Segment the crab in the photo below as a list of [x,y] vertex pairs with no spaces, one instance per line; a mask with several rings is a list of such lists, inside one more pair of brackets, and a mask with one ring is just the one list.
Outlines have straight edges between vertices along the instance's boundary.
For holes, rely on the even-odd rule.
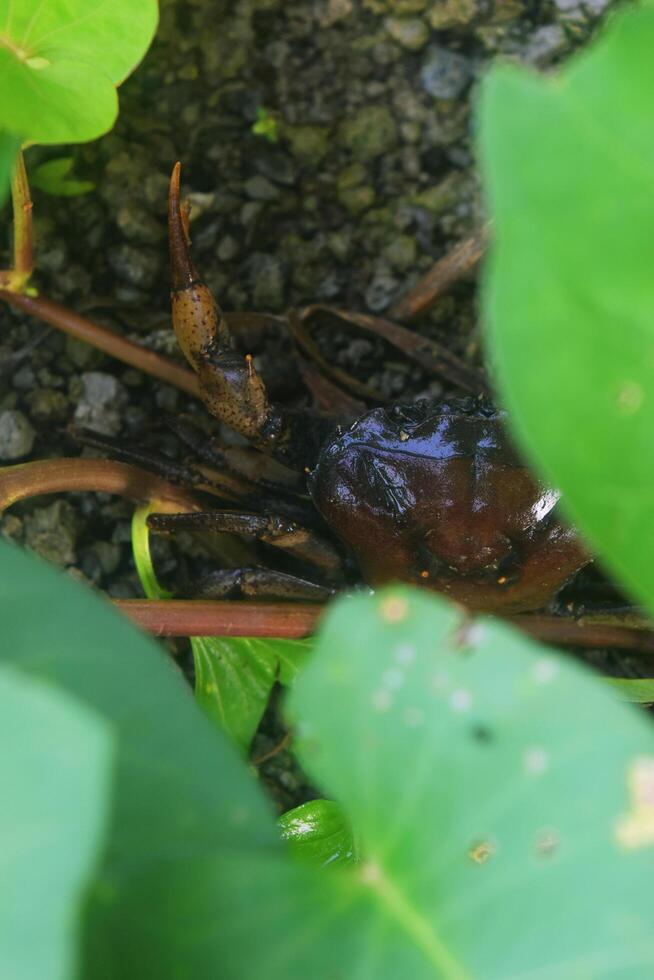
[[[466,398],[437,404],[419,403],[376,408],[356,418],[335,418],[310,409],[288,409],[272,403],[251,356],[237,353],[227,320],[193,265],[180,198],[180,164],[175,165],[170,183],[169,212],[173,325],[180,348],[198,378],[202,400],[211,414],[258,450],[299,475],[299,500],[267,504],[267,513],[217,508],[193,514],[152,514],[149,519],[151,530],[166,534],[188,527],[249,535],[292,554],[302,572],[297,574],[260,566],[219,569],[195,585],[194,594],[204,597],[252,596],[319,601],[353,580],[355,567],[366,584],[373,587],[398,580],[443,592],[472,609],[513,613],[542,608],[591,558],[576,532],[559,518],[559,492],[541,485],[518,458],[507,435],[505,414],[483,398]],[[208,445],[195,447],[210,462],[218,462]],[[307,515],[307,503],[313,510],[306,521],[297,520],[298,513]]]

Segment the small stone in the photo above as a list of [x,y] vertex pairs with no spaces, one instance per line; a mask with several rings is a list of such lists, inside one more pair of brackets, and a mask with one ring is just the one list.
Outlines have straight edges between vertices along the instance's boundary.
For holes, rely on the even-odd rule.
[[420,73],[421,81],[424,89],[435,98],[442,99],[454,99],[458,97],[472,78],[472,66],[468,59],[439,45],[431,45],[428,49]]
[[561,26],[556,24],[542,26],[532,33],[522,50],[522,57],[528,63],[538,67],[544,67],[550,64],[555,58],[566,50],[567,44],[566,34]]
[[137,243],[152,244],[158,244],[165,236],[165,228],[146,210],[130,204],[119,209],[116,216],[116,222],[123,235],[128,239]]
[[389,269],[381,266],[376,272],[365,293],[365,299],[366,305],[371,311],[375,313],[383,311],[390,303],[397,291],[399,286],[398,280],[394,278]]
[[225,235],[218,244],[216,253],[219,260],[223,262],[227,262],[233,260],[238,254],[240,249],[237,240],[229,235]]
[[388,108],[381,105],[373,105],[361,109],[354,115],[344,120],[339,127],[337,137],[340,144],[349,150],[352,156],[358,160],[371,160],[387,152],[395,146],[397,138],[397,129],[395,121]]
[[418,249],[416,240],[410,236],[406,235],[398,235],[383,251],[384,257],[393,268],[404,271],[413,267],[416,262]]
[[280,261],[274,256],[256,252],[251,258],[251,278],[253,282],[253,301],[256,309],[276,311],[282,308],[284,301],[284,277]]
[[0,460],[13,460],[18,459],[30,453],[34,443],[35,433],[30,423],[23,413],[18,410],[8,410],[0,413]]
[[410,18],[390,17],[385,20],[385,29],[393,40],[408,50],[414,51],[421,50],[427,42],[429,37],[429,29],[426,23],[420,18]]
[[290,144],[293,155],[300,163],[317,164],[325,157],[329,148],[329,127],[305,125],[307,126],[284,126],[283,134]]
[[279,198],[279,190],[265,177],[261,175],[257,175],[247,180],[244,185],[244,188],[249,197],[257,201],[267,202]]
[[79,524],[77,513],[71,504],[64,500],[57,500],[51,506],[38,508],[25,518],[25,544],[46,560],[61,567],[72,564],[76,561],[75,547]]
[[65,352],[70,361],[78,368],[84,370],[88,370],[101,364],[105,355],[100,351],[89,343],[84,342],[71,336],[66,336],[65,341]]
[[365,210],[369,209],[373,204],[375,199],[375,194],[373,186],[359,185],[361,186],[339,188],[337,193],[339,200],[349,213],[354,214],[358,214]]
[[431,27],[435,30],[444,30],[463,26],[469,23],[475,17],[477,10],[476,0],[438,0],[430,9],[427,16]]
[[124,243],[107,249],[107,259],[114,272],[125,283],[136,288],[145,289],[153,285],[158,275],[160,264],[160,253],[125,243]]
[[67,417],[69,401],[63,393],[54,389],[45,387],[36,389],[28,394],[27,399],[31,417],[40,422],[61,422]]
[[74,419],[78,425],[108,436],[117,436],[121,427],[121,410],[127,402],[127,393],[125,388],[114,376],[100,372],[85,372],[81,378],[83,390],[75,410]]

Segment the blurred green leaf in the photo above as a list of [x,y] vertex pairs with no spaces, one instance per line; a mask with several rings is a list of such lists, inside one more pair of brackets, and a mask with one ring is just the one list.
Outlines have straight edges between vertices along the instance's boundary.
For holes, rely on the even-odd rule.
[[156,0],[114,0],[110,3],[102,0],[0,0],[0,22],[3,26],[0,48],[0,68],[3,96],[0,106],[0,127],[20,135],[24,140],[42,143],[80,142],[95,138],[112,127],[117,111],[116,88],[141,60],[151,41],[157,24],[158,9]]
[[355,866],[320,870],[290,854],[244,761],[198,710],[175,668],[159,649],[94,595],[15,548],[0,543],[0,600],[3,625],[2,662],[58,694],[67,694],[103,720],[115,747],[111,804],[101,862],[87,890],[79,975],[114,980],[265,976],[277,980],[358,976],[500,980],[520,973],[567,979],[573,976],[648,976],[654,965],[654,914],[649,901],[654,858],[654,730],[647,719],[623,703],[585,670],[492,620],[473,623],[456,608],[432,596],[396,589],[338,603],[324,625],[315,655],[297,680],[291,700],[306,769],[340,804],[355,828],[363,859]]
[[340,805],[328,800],[318,799],[307,802],[284,813],[278,820],[282,833],[282,837],[288,844],[291,851],[304,859],[308,859],[319,867],[352,865],[357,861],[358,855],[352,830]]
[[14,135],[0,129],[0,207],[2,206],[8,194],[12,169],[20,144],[20,140]]
[[35,980],[40,977],[61,980],[77,977],[83,903],[87,885],[99,863],[110,806],[112,771],[112,744],[109,729],[101,719],[69,695],[2,665],[0,669],[0,776],[3,803],[0,809],[2,912],[0,919],[0,976],[16,980]]
[[539,77],[515,66],[493,68],[483,86],[478,120],[482,163],[493,222],[494,243],[486,274],[484,312],[500,394],[522,447],[548,480],[562,489],[568,513],[631,593],[654,609],[654,456],[651,439],[654,428],[654,153],[654,6],[649,2],[615,16],[599,40],[554,77]]
[[72,157],[62,157],[46,161],[30,171],[30,185],[54,196],[79,196],[88,193],[94,189],[95,185],[92,181],[80,180],[70,175],[75,161]]
[[[362,862],[348,875],[351,904],[346,915],[363,941],[345,972],[351,976],[448,978],[540,976],[548,978],[646,976],[654,969],[654,915],[648,898],[654,866],[654,730],[648,718],[618,700],[611,690],[576,663],[532,642],[493,618],[472,623],[461,611],[434,596],[395,588],[373,597],[347,598],[326,617],[314,655],[296,683],[290,700],[302,764],[317,785],[344,808],[360,843]],[[314,936],[316,955],[328,940]]]
[[311,648],[311,641],[260,638],[195,637],[191,641],[194,659],[196,682],[196,697],[206,714],[216,722],[244,749],[248,748],[267,706],[274,683],[278,680],[285,684],[291,683],[296,674],[299,662],[305,659]]
[[646,704],[654,703],[654,679],[649,678],[637,679],[606,677],[605,679],[616,691],[625,700],[635,703]]

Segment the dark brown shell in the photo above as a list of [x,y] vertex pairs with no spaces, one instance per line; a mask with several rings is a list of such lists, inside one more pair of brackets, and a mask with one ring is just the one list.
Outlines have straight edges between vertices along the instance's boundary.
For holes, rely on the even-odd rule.
[[366,581],[375,586],[390,581],[402,581],[427,586],[447,594],[474,609],[508,612],[540,609],[589,558],[574,531],[557,519],[558,492],[540,486],[515,454],[506,435],[502,414],[494,409],[463,403],[431,410],[421,405],[373,410],[327,444],[309,480],[310,492],[319,512],[355,555]]

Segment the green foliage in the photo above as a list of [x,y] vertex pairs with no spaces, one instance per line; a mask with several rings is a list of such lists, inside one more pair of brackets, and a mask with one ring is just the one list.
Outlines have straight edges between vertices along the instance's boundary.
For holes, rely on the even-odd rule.
[[59,157],[42,163],[30,171],[30,180],[31,186],[54,196],[78,196],[86,194],[93,190],[96,186],[92,181],[80,180],[72,176],[74,157]]
[[282,834],[282,838],[288,842],[291,852],[324,868],[331,866],[348,866],[360,859],[352,830],[342,809],[339,805],[330,800],[316,799],[303,804],[283,814],[278,821]]
[[561,488],[568,513],[615,575],[654,611],[654,523],[652,515],[654,400],[654,115],[652,99],[654,88],[654,7],[650,2],[616,16],[600,39],[554,78],[539,77],[512,66],[493,69],[483,87],[479,116],[481,156],[494,225],[492,256],[487,268],[484,311],[489,330],[490,353],[500,391],[520,443],[548,481]]
[[261,105],[257,109],[257,118],[255,123],[251,126],[253,134],[261,136],[273,144],[279,141],[279,125],[277,119],[274,114]]
[[[74,920],[82,975],[128,980],[145,976],[315,978],[339,976],[489,978],[539,971],[548,977],[646,975],[654,963],[650,883],[653,870],[651,782],[654,763],[654,730],[647,719],[621,702],[583,669],[491,620],[472,623],[442,599],[401,589],[343,601],[328,616],[313,658],[293,688],[292,714],[301,738],[301,759],[311,778],[341,804],[315,803],[305,811],[314,823],[302,836],[296,811],[281,820],[288,849],[245,762],[195,706],[181,677],[160,650],[89,592],[11,546],[0,546],[3,618],[0,682],[1,724],[18,725],[2,763],[4,785],[24,787],[24,802],[3,815],[4,851],[18,861],[29,814],[42,813],[41,794],[66,818],[59,862],[65,864],[73,828],[84,842],[67,874],[85,872],[87,901],[83,921]],[[360,861],[332,869],[315,867],[343,849],[349,822],[356,830]],[[53,770],[28,793],[36,768],[23,769],[33,736],[41,740],[37,764]],[[3,677],[9,668],[35,708],[20,715]],[[43,919],[60,914],[61,891],[53,886],[38,895]],[[63,771],[62,799],[48,789]],[[81,799],[71,826],[66,808]]]
[[0,976],[16,980],[34,980],[45,977],[60,980],[74,975],[79,956],[79,931],[85,886],[99,861],[110,805],[109,794],[113,749],[110,732],[97,713],[83,706],[77,699],[44,681],[30,678],[3,662],[0,666],[0,743],[5,749],[0,755],[0,781],[3,801],[0,810],[0,837],[2,841],[2,915],[0,919]]
[[19,142],[51,144],[88,141],[101,135],[113,126],[118,110],[116,88],[141,60],[153,37],[158,18],[158,0],[47,0],[0,0],[0,75],[2,79],[2,98],[0,102],[0,192],[5,193],[6,179],[2,145],[8,134],[13,144],[12,159]]
[[276,680],[286,685],[292,683],[299,667],[311,649],[311,641],[305,641],[262,638],[193,637],[191,641],[195,668],[197,700],[208,716],[227,732],[242,749],[247,749],[259,725]]
[[[196,699],[207,715],[243,749],[247,750],[258,727],[269,700],[273,686],[277,681],[284,685],[291,685],[298,669],[311,648],[311,641],[301,641],[261,638],[192,637],[191,644],[194,661]],[[153,599],[171,598],[171,594],[162,588],[157,580],[151,556],[147,523],[148,514],[157,511],[157,503],[153,502],[135,510],[132,522],[132,547],[136,567],[146,596]]]
[[20,144],[19,139],[12,134],[0,129],[0,208],[2,205],[7,195],[13,163]]

